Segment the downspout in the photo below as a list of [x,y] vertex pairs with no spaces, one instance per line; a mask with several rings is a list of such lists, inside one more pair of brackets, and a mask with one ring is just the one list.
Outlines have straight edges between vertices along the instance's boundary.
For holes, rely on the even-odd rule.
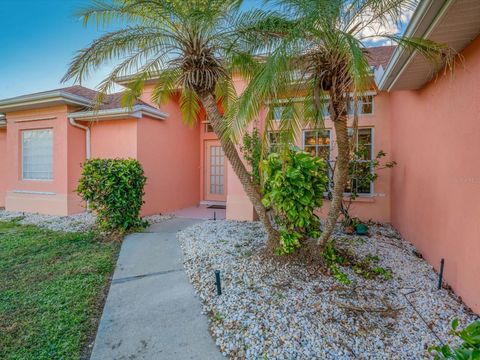
[[[69,116],[68,115],[69,122],[72,126],[85,130],[85,134],[86,154],[86,158],[87,160],[91,158],[91,151],[90,132],[90,128],[87,126],[82,125],[76,122],[74,118]],[[86,201],[86,209],[88,213],[89,211],[89,201]]]
[[91,158],[91,151],[90,132],[90,128],[87,126],[82,125],[76,122],[74,118],[69,116],[69,122],[72,126],[85,130],[86,140],[85,138],[86,146],[86,158],[87,160]]

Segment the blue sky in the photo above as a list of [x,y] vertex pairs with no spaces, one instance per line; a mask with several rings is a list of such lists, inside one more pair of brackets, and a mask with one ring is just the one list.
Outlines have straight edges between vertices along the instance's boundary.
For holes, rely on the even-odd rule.
[[[100,36],[103,32],[92,26],[85,28],[79,18],[75,16],[75,11],[88,4],[89,0],[0,0],[0,99],[6,98],[29,93],[48,90],[64,86],[60,81],[76,51],[88,45],[91,41]],[[83,85],[94,88],[108,72],[109,68],[105,67],[90,78]],[[246,0],[246,8],[257,0]]]
[[[74,16],[75,10],[85,5],[86,0],[0,0],[1,9],[0,16],[0,99],[33,92],[47,90],[60,87],[60,79],[65,72],[72,57],[77,50],[85,46],[101,34],[94,27],[84,28],[79,19]],[[99,78],[90,80],[87,85],[95,85]]]
[[[84,27],[75,13],[80,8],[88,4],[89,0],[0,0],[0,99],[67,86],[59,83],[76,51],[86,46],[93,40],[103,33],[94,26]],[[104,68],[83,84],[93,89],[108,72],[109,68]],[[247,2],[252,3],[256,0],[251,0]]]

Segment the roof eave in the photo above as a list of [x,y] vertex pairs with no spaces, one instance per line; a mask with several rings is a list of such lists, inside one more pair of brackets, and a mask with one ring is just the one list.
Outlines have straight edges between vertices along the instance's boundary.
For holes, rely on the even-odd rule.
[[[432,0],[423,0],[419,3],[415,12],[404,33],[405,37],[420,38],[427,38],[441,19],[454,0],[447,0],[443,2]],[[415,56],[416,52],[411,53],[403,47],[398,46],[393,53],[385,71],[378,84],[378,88],[383,91],[391,91],[395,83]]]
[[81,96],[62,91],[51,91],[40,93],[27,95],[1,100],[0,101],[0,112],[4,113],[29,109],[43,107],[52,106],[62,104],[81,106],[93,106],[94,104],[92,100]]
[[167,118],[168,114],[157,109],[155,109],[145,105],[136,105],[132,108],[121,108],[92,111],[85,111],[69,113],[68,118],[80,121],[100,121],[122,119],[138,119],[145,115],[156,119],[163,120]]

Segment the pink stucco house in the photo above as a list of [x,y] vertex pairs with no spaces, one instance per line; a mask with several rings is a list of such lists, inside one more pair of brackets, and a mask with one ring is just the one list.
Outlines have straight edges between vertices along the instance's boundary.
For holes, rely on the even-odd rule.
[[[398,165],[392,170],[382,170],[376,182],[360,191],[361,195],[353,204],[353,213],[360,218],[392,223],[437,269],[441,258],[445,258],[445,279],[475,312],[480,312],[480,167],[476,166],[480,150],[480,2],[473,0],[439,1],[421,1],[406,31],[409,35],[429,38],[449,45],[462,54],[462,62],[457,68],[453,77],[439,73],[437,77],[422,57],[391,46],[370,48],[369,56],[377,86],[363,98],[359,120],[359,141],[370,147],[372,155],[381,149],[388,154],[386,161],[395,160]],[[119,158],[132,156],[141,162],[148,178],[145,201],[142,211],[144,215],[169,212],[203,203],[225,204],[227,219],[254,220],[254,211],[239,182],[223,155],[219,143],[205,119],[200,119],[196,127],[190,128],[183,124],[178,101],[174,99],[159,109],[151,101],[153,78],[132,110],[120,106],[120,94],[109,95],[97,113],[90,110],[97,92],[80,86],[76,86],[13,98],[0,101],[0,206],[10,210],[66,215],[85,211],[85,205],[75,193],[82,162],[89,157]],[[314,154],[334,161],[336,150],[332,123],[326,118],[326,132],[307,128],[297,137],[297,145]],[[241,92],[245,85],[243,79],[236,79],[237,90]],[[328,203],[320,212],[326,215]]]

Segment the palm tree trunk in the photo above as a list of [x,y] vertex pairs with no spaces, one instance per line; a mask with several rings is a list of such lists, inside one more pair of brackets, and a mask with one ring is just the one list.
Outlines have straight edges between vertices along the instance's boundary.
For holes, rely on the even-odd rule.
[[332,195],[331,205],[328,214],[325,228],[317,243],[322,249],[334,231],[336,223],[342,207],[344,190],[348,180],[349,150],[349,143],[347,123],[347,114],[346,110],[347,102],[343,94],[336,94],[335,98],[331,95],[332,104],[330,107],[336,135],[338,151],[333,181],[334,185]]
[[274,229],[272,225],[266,209],[263,205],[261,195],[253,183],[252,179],[239,155],[234,143],[229,139],[224,137],[224,130],[222,120],[222,116],[218,108],[217,103],[213,94],[207,92],[198,94],[212,127],[222,146],[223,150],[235,173],[239,179],[257,214],[260,220],[263,224],[266,230],[268,237],[268,249],[272,251],[278,246],[278,232]]

